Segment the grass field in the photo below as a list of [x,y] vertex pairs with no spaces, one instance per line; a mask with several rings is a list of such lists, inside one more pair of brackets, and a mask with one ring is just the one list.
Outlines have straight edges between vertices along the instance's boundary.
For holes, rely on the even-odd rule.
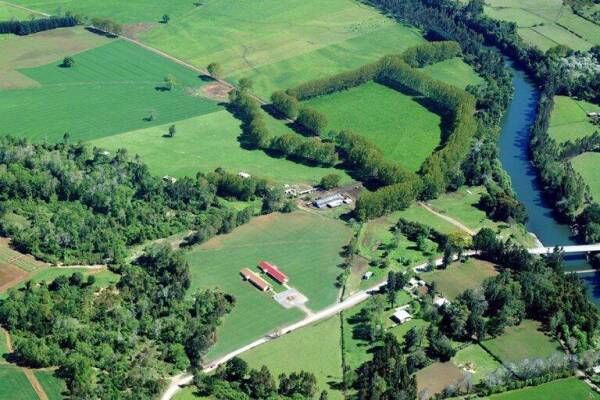
[[565,96],[556,96],[554,99],[554,108],[551,115],[549,130],[549,135],[560,143],[565,142],[568,140],[574,141],[576,139],[591,135],[596,131],[600,131],[600,127],[590,122],[586,112],[600,112],[600,106],[582,100],[578,100]]
[[600,43],[600,26],[574,14],[570,6],[559,0],[488,0],[485,10],[486,14],[495,19],[515,22],[518,27],[518,31],[522,38],[530,44],[538,47],[544,51],[559,44],[568,46],[575,50],[587,50],[595,44]]
[[403,26],[383,16],[376,10],[351,0],[289,0],[284,3],[277,0],[240,1],[232,0],[210,0],[183,17],[174,19],[167,25],[162,25],[140,35],[142,40],[200,67],[214,61],[222,64],[226,76],[233,80],[246,76],[252,77],[256,82],[255,91],[265,98],[276,88],[283,89],[313,79],[356,67],[390,53],[398,53],[410,46],[420,43],[423,39],[417,30]]
[[0,3],[0,21],[25,20],[29,20],[36,15],[27,11],[4,3]]
[[10,365],[0,365],[0,399],[5,400],[39,400],[39,398],[30,384],[22,370],[20,368]]
[[40,86],[39,83],[17,71],[18,69],[36,67],[61,60],[67,55],[75,54],[105,44],[109,43],[109,39],[98,35],[91,34],[82,28],[62,28],[25,36],[3,35],[2,48],[0,55],[0,89],[8,89],[32,87]]
[[342,378],[341,339],[340,320],[338,315],[329,319],[286,335],[274,341],[249,351],[241,356],[248,363],[251,368],[259,368],[263,365],[267,366],[275,377],[282,373],[287,373],[304,370],[314,373],[317,378],[318,391],[327,390],[329,395],[329,399],[344,399],[342,393],[332,388],[331,384],[340,382]]
[[600,201],[600,179],[598,179],[598,172],[600,169],[600,153],[594,152],[595,153],[589,152],[580,155],[571,160],[574,169],[581,174],[584,180],[590,188],[590,191],[593,197],[596,201]]
[[[75,66],[71,68],[62,68],[59,61],[31,68],[21,68],[17,71],[42,86],[37,88],[6,90],[0,91],[0,114],[4,115],[0,133],[27,137],[38,140],[45,139],[52,142],[60,140],[65,132],[69,132],[74,140],[88,140],[150,126],[160,125],[220,110],[217,103],[201,97],[188,94],[187,88],[197,88],[204,84],[193,71],[123,40],[115,40],[105,45],[74,55]],[[174,76],[178,85],[171,91],[159,90],[166,75]],[[146,120],[151,113],[156,114],[153,121]]]
[[422,70],[433,77],[444,82],[458,87],[462,89],[469,85],[474,85],[483,84],[485,81],[473,71],[473,69],[460,58],[453,58],[424,67]]
[[458,351],[451,361],[459,368],[467,368],[472,374],[473,382],[478,383],[487,375],[492,372],[501,367],[501,364],[499,363],[488,353],[480,346],[476,344],[472,344]]
[[5,356],[5,355],[9,353],[9,351],[6,332],[4,329],[0,329],[0,364],[6,363],[7,362]]
[[198,171],[209,172],[220,166],[233,173],[245,171],[253,175],[268,177],[280,183],[318,183],[323,175],[335,173],[343,176],[343,184],[352,180],[344,171],[331,168],[312,167],[272,157],[259,150],[252,151],[241,148],[238,138],[241,133],[240,124],[229,112],[224,110],[218,112],[176,122],[177,134],[173,139],[163,137],[170,124],[162,125],[99,139],[91,142],[93,145],[114,151],[125,146],[131,154],[139,154],[153,174],[160,175],[166,174],[178,177],[185,176],[194,176]]
[[484,341],[483,346],[505,363],[516,362],[526,359],[532,360],[539,358],[546,358],[557,352],[561,351],[558,342],[539,331],[540,325],[538,322],[530,320],[524,320],[520,325],[509,327],[505,330],[504,334],[496,338]]
[[327,130],[336,130],[349,129],[368,138],[380,148],[387,159],[398,162],[414,171],[418,169],[422,163],[440,143],[441,132],[440,127],[441,120],[440,116],[433,113],[409,96],[374,82],[370,82],[358,87],[309,100],[304,103],[322,112],[327,116],[328,124]]
[[[219,339],[207,357],[212,359],[228,351],[246,344],[281,326],[302,318],[303,313],[295,309],[287,310],[271,299],[272,294],[260,292],[248,283],[241,280],[238,272],[245,267],[258,271],[256,267],[257,262],[264,259],[277,264],[290,278],[289,284],[307,296],[309,300],[306,305],[313,310],[318,310],[335,302],[338,290],[335,286],[335,278],[341,271],[337,266],[343,261],[339,253],[350,239],[351,230],[342,223],[332,219],[304,212],[295,212],[291,214],[273,214],[255,218],[249,223],[236,229],[233,233],[216,237],[186,254],[191,264],[192,286],[190,293],[195,290],[218,287],[227,293],[233,294],[237,300],[235,310],[223,319],[223,323],[218,332]],[[282,286],[275,285],[275,291],[282,291]]]
[[487,399],[492,400],[561,400],[565,399],[574,400],[595,400],[600,399],[600,395],[592,390],[586,383],[575,378],[568,378],[555,381],[538,386],[521,389],[491,396]]
[[443,295],[451,300],[456,298],[467,289],[474,289],[480,287],[485,279],[492,277],[498,274],[493,264],[485,261],[474,258],[470,258],[464,262],[456,262],[449,265],[447,269],[440,270],[436,270],[430,273],[425,273],[420,276],[426,281],[429,282],[435,281],[438,289]]
[[49,400],[61,400],[66,397],[62,394],[66,389],[66,385],[64,381],[59,378],[55,376],[53,371],[35,371],[34,373],[36,377],[40,383],[45,392],[48,396]]

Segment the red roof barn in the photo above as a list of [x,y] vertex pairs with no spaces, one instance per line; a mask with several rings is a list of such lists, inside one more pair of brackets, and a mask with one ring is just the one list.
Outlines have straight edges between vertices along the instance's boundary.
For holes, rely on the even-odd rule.
[[271,286],[263,279],[255,273],[247,268],[245,268],[240,271],[240,273],[245,280],[249,281],[262,291],[266,291],[272,288],[271,287]]
[[281,284],[288,282],[288,277],[282,272],[278,268],[278,267],[266,261],[261,261],[258,265],[262,271],[270,276],[275,280]]

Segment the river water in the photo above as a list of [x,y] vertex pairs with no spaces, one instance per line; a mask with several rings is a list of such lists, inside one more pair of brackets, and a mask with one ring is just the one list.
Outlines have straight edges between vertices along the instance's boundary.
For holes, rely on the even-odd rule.
[[[541,185],[537,177],[536,169],[531,163],[528,150],[530,135],[530,129],[535,120],[538,102],[540,94],[536,86],[531,82],[523,71],[513,68],[509,62],[508,66],[512,69],[513,75],[514,96],[510,104],[503,121],[499,145],[500,149],[500,159],[504,168],[511,177],[513,187],[520,201],[524,203],[529,217],[527,229],[536,235],[541,242],[546,246],[577,244],[568,225],[558,223],[553,217],[551,206],[542,195]],[[600,273],[585,273],[579,275],[586,284],[591,299],[595,304],[600,306]],[[591,268],[582,255],[565,256],[565,270],[583,270]]]

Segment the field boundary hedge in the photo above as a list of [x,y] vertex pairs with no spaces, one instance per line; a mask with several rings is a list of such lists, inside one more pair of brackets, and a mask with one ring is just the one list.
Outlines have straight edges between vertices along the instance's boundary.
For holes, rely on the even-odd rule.
[[67,16],[63,17],[53,17],[37,19],[26,21],[4,21],[0,22],[0,34],[15,34],[20,36],[24,36],[35,33],[65,27],[72,27],[78,25],[78,19],[72,16]]

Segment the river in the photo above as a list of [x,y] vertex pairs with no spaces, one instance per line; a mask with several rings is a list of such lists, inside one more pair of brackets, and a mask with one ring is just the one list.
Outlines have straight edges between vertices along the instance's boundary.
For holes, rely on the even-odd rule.
[[[553,218],[551,206],[542,195],[541,187],[535,167],[531,163],[529,152],[530,129],[535,120],[540,93],[536,86],[531,82],[523,71],[512,67],[508,62],[513,74],[514,96],[504,117],[499,143],[501,163],[511,178],[513,187],[519,200],[525,204],[529,218],[526,228],[536,235],[541,242],[546,246],[578,244],[573,236],[569,226],[559,223]],[[584,273],[579,275],[583,280],[588,288],[588,293],[595,304],[600,306],[600,273]],[[591,268],[582,255],[565,257],[565,270],[582,270]]]

